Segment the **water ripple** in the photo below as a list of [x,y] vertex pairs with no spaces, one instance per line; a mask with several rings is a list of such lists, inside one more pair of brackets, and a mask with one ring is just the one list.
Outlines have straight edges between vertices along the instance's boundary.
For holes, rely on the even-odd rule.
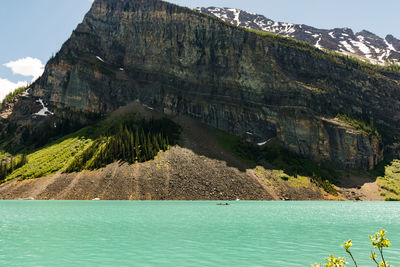
[[368,235],[380,228],[385,228],[394,246],[387,250],[387,259],[395,266],[400,265],[400,203],[312,202],[235,202],[228,206],[216,206],[214,202],[172,202],[86,201],[0,201],[0,266],[195,266],[308,266],[312,263],[320,261],[330,253],[344,256],[343,250],[340,246],[345,239],[353,238],[353,251],[362,266],[369,263],[368,253],[370,249]]

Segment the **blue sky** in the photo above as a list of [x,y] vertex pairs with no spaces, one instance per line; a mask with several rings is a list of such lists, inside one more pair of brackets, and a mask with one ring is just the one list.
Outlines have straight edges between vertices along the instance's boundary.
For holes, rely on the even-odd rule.
[[[82,20],[85,13],[89,10],[92,0],[0,0],[0,34],[1,38],[0,47],[0,100],[14,86],[20,85],[24,82],[29,82],[36,78],[43,69],[44,65],[51,55],[59,50],[63,42],[67,40],[73,30]],[[310,25],[319,28],[349,27],[356,31],[366,29],[384,38],[389,33],[400,39],[400,19],[398,14],[400,9],[400,0],[383,0],[379,1],[373,0],[287,0],[283,1],[269,0],[170,0],[170,2],[189,7],[209,6],[224,7],[233,7],[262,14],[271,19],[279,21]]]

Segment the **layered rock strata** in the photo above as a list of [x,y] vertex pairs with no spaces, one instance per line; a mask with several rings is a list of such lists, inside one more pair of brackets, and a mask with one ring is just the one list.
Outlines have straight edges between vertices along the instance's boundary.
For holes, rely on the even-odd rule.
[[[368,135],[334,119],[337,114],[349,114],[359,117],[367,118],[391,132],[398,132],[400,125],[400,75],[359,66],[354,62],[333,56],[310,46],[279,37],[258,35],[188,9],[157,0],[114,1],[108,0],[96,0],[87,15],[55,57],[48,62],[44,74],[32,89],[32,96],[44,99],[54,113],[53,117],[72,116],[65,114],[74,113],[106,114],[130,102],[138,100],[149,108],[154,108],[168,114],[182,114],[236,135],[245,136],[254,142],[261,144],[271,139],[277,139],[294,151],[322,162],[329,161],[340,167],[371,169],[382,159],[384,144],[379,136]],[[384,139],[392,140],[384,134]]]

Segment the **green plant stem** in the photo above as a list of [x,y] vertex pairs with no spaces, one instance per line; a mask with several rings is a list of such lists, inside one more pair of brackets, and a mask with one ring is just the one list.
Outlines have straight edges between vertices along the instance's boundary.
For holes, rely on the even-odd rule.
[[349,250],[348,253],[351,257],[356,267],[358,267],[358,266],[351,252]]
[[387,267],[386,264],[385,260],[383,256],[383,248],[379,248],[379,252],[380,252],[384,267]]
[[[373,261],[377,264],[377,267],[379,267],[379,264],[373,256],[372,257]],[[373,253],[371,250],[371,255],[373,255]]]

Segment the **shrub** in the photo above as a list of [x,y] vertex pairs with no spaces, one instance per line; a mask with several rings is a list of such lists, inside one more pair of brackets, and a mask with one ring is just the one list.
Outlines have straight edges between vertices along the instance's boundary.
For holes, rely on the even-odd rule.
[[0,104],[0,108],[1,108],[9,102],[16,96],[19,95],[27,90],[29,86],[24,86],[26,87],[21,87],[16,89],[12,92],[8,93]]
[[[374,249],[378,249],[379,256],[376,255],[376,251],[374,250],[371,251],[370,259],[375,263],[377,267],[394,267],[388,263],[385,259],[383,253],[383,249],[391,246],[391,244],[386,237],[386,230],[383,229],[376,232],[374,236],[369,236],[372,245]],[[340,257],[336,258],[331,254],[328,258],[325,259],[326,261],[325,267],[343,267],[348,263],[345,261],[345,257],[341,258]],[[341,246],[345,249],[346,253],[350,255],[352,261],[355,265],[357,267],[357,263],[350,250],[353,245],[351,240],[349,240]],[[322,263],[312,265],[312,267],[322,267]]]
[[368,135],[369,136],[374,135],[378,137],[380,137],[380,135],[377,129],[373,124],[373,122],[369,123],[367,123],[364,121],[351,116],[342,114],[338,114],[335,118],[346,123],[350,125],[356,129]]

